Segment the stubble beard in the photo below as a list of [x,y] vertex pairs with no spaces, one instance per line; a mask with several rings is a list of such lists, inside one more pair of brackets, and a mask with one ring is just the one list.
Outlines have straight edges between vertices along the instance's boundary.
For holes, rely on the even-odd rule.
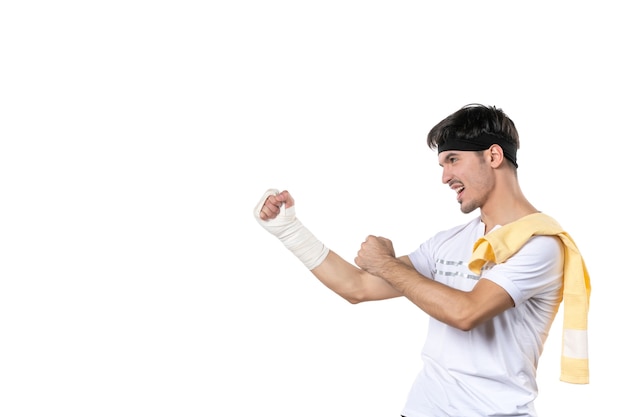
[[461,212],[465,214],[468,214],[472,212],[480,207],[479,203],[475,201],[470,201],[465,204],[463,202],[459,202]]

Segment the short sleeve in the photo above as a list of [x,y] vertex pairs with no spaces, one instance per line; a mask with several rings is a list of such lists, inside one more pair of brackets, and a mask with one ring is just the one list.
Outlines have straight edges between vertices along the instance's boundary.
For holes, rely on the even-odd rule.
[[501,264],[488,264],[482,274],[480,279],[489,279],[507,291],[517,306],[532,297],[542,296],[555,298],[561,295],[557,290],[562,287],[564,251],[560,238],[553,236],[534,236],[514,255]]

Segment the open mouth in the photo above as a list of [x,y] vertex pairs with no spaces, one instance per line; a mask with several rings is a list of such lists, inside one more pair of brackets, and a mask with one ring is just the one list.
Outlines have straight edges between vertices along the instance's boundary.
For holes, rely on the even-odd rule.
[[457,201],[460,201],[464,190],[464,187],[459,187],[459,188],[455,190],[457,194]]
[[464,186],[458,183],[451,186],[451,188],[456,192],[457,196],[457,201],[461,201],[460,200],[465,188]]

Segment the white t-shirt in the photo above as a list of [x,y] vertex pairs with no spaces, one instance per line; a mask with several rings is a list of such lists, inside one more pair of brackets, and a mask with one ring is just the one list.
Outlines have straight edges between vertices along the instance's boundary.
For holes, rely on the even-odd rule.
[[425,276],[455,288],[466,291],[471,290],[479,279],[489,279],[505,289],[513,299],[516,306],[469,331],[462,331],[431,318],[425,344],[422,351],[423,369],[415,379],[402,414],[407,417],[433,417],[444,416],[473,417],[513,416],[535,417],[536,413],[533,403],[537,395],[536,372],[539,358],[562,299],[562,281],[564,253],[559,237],[534,236],[510,259],[498,265],[487,264],[478,278],[467,266],[471,256],[474,242],[483,235],[485,226],[478,217],[468,223],[436,234],[408,256],[417,270]]

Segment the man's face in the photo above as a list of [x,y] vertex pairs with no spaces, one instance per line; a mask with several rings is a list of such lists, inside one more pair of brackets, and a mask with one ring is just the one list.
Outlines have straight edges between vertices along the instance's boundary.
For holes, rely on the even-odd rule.
[[450,150],[439,153],[439,164],[443,169],[442,182],[447,185],[456,192],[457,202],[460,204],[462,213],[469,213],[484,206],[494,186],[493,170],[488,163],[485,157],[489,151],[460,151]]

